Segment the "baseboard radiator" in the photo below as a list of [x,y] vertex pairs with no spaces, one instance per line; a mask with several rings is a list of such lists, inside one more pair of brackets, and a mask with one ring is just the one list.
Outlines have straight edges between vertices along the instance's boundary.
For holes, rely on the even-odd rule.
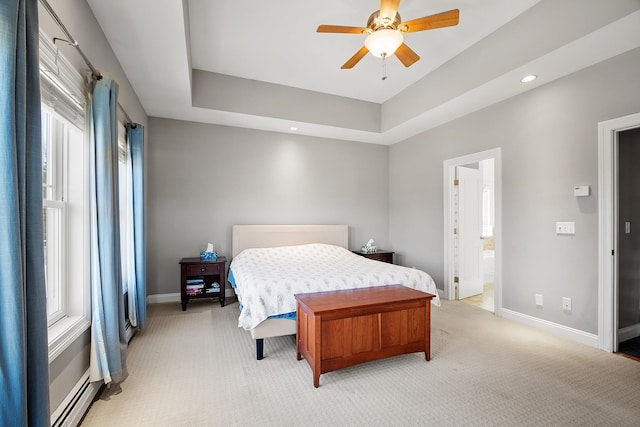
[[129,343],[133,337],[136,331],[136,328],[133,327],[130,322],[128,318],[126,321],[125,330],[126,335],[127,343]]
[[[100,389],[103,383],[99,382],[90,383],[90,378],[89,369],[86,371],[56,410],[51,414],[50,421],[51,427],[77,427],[80,423]],[[127,319],[126,326],[126,335],[128,343],[133,337],[136,330]]]
[[97,382],[91,383],[89,379],[89,370],[87,370],[76,384],[71,391],[55,411],[51,414],[50,421],[52,427],[73,427],[78,426],[101,387],[101,383]]

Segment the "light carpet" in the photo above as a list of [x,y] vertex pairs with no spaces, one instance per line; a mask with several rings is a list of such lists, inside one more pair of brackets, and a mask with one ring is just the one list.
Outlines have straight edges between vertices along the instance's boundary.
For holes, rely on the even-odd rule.
[[321,375],[319,388],[314,388],[311,370],[306,361],[297,361],[294,336],[265,339],[265,360],[255,361],[255,344],[248,333],[237,327],[238,307],[236,302],[223,307],[208,301],[192,301],[184,313],[178,303],[149,305],[147,327],[131,341],[128,356],[129,377],[118,390],[105,391],[91,407],[82,424],[88,426],[420,426],[640,426],[640,363],[560,338],[521,324],[497,317],[479,308],[455,301],[446,301],[432,310],[432,360],[426,363],[423,353],[392,357]]

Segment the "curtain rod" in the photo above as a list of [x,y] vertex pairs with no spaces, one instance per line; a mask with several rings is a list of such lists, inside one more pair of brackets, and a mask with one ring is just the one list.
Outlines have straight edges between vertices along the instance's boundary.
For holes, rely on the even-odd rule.
[[[102,74],[95,68],[86,56],[79,46],[78,43],[72,36],[50,5],[47,0],[40,0],[40,2],[47,11],[49,13],[56,23],[65,34],[68,40],[65,40],[77,50],[86,64],[92,72],[92,77],[98,80],[102,78]],[[55,37],[54,42],[55,44]]]
[[[90,70],[92,74],[92,78],[98,80],[102,79],[102,73],[96,69],[81,49],[77,41],[73,37],[59,17],[49,4],[47,0],[39,0],[39,1],[63,32],[67,38],[67,40],[56,38],[53,39],[54,45],[56,40],[60,40],[66,42],[75,48],[82,58],[83,60]],[[122,105],[118,102],[118,107],[132,127],[136,127],[138,124],[133,122]]]
[[136,124],[135,122],[134,124],[124,108],[122,107],[120,103],[118,103],[118,107],[125,117],[125,118],[129,124],[130,123],[134,128]]

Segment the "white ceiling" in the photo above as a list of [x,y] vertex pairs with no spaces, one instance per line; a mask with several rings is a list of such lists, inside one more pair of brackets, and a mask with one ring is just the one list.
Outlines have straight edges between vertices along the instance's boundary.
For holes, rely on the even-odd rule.
[[[297,125],[301,134],[385,144],[395,143],[435,126],[638,46],[640,42],[640,14],[632,9],[637,0],[617,0],[627,8],[604,17],[602,11],[577,10],[570,16],[575,22],[556,16],[555,3],[564,3],[557,13],[570,12],[572,4],[582,6],[597,5],[597,0],[518,0],[402,0],[399,11],[404,21],[457,8],[461,11],[459,26],[404,35],[405,41],[422,59],[407,69],[392,57],[387,60],[387,79],[382,82],[382,61],[369,54],[352,70],[341,70],[340,66],[363,45],[364,36],[347,34],[319,34],[314,31],[319,24],[365,26],[367,17],[379,7],[377,0],[269,0],[113,0],[109,1],[87,0],[148,115],[290,133],[289,126]],[[192,68],[247,79],[247,83],[264,82],[380,104],[381,123],[391,116],[391,126],[380,125],[380,131],[367,131],[318,123],[301,123],[274,115],[219,108],[197,108],[192,103]],[[439,102],[422,108],[411,97],[429,96],[422,88],[438,84],[438,69],[454,77],[442,82],[450,93]],[[490,49],[490,42],[498,46],[510,46],[509,37],[524,44],[514,47],[513,61],[490,59],[501,53]],[[387,111],[400,100],[411,109],[398,118]],[[530,71],[541,77],[527,87],[518,80]],[[529,26],[530,34],[519,32],[533,19],[538,19],[538,26]],[[487,61],[477,62],[480,49],[485,48]],[[485,76],[470,86],[476,72]],[[509,24],[516,17],[522,25]],[[551,13],[547,22],[543,13]],[[248,104],[258,101],[247,99]]]
[[387,69],[389,78],[382,82],[382,60],[369,54],[352,70],[339,69],[364,43],[364,35],[342,34],[321,34],[314,32],[319,24],[331,24],[364,27],[370,14],[379,8],[378,0],[333,0],[311,1],[289,0],[261,1],[227,1],[189,0],[192,67],[199,69],[380,103],[385,101],[527,9],[540,0],[431,0],[402,0],[399,11],[404,21],[457,8],[462,11],[459,26],[408,34],[404,35],[406,42],[422,59],[407,69],[395,58],[389,58]]

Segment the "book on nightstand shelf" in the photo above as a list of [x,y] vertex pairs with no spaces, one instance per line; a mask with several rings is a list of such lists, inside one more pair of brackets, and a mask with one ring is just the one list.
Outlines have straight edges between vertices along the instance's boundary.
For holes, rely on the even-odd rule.
[[191,279],[187,280],[186,285],[186,291],[187,295],[199,295],[204,293],[205,285],[205,284],[204,280],[200,278],[195,278],[197,279]]

